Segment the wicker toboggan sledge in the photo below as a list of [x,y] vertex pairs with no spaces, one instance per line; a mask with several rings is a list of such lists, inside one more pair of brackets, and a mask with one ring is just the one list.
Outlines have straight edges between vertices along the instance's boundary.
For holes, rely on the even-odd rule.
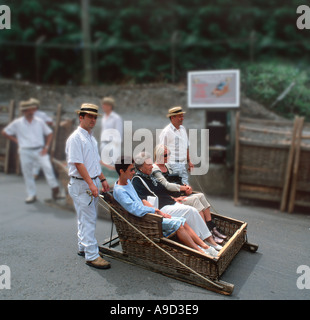
[[[213,257],[202,254],[197,251],[177,242],[176,236],[172,235],[168,238],[164,237],[162,231],[162,218],[160,215],[148,213],[143,217],[137,217],[129,213],[118,204],[111,193],[100,195],[99,205],[107,205],[110,211],[112,220],[116,227],[117,236],[112,236],[112,230],[110,239],[105,240],[103,244],[99,246],[100,253],[106,255],[134,264],[179,280],[199,286],[212,291],[226,295],[230,295],[233,291],[234,285],[223,281],[219,279],[230,263],[241,249],[246,249],[254,253],[258,248],[257,245],[248,243],[246,233],[247,223],[212,213],[212,218],[217,227],[221,230],[228,236],[222,248],[217,257]],[[121,251],[117,249],[121,243]]]

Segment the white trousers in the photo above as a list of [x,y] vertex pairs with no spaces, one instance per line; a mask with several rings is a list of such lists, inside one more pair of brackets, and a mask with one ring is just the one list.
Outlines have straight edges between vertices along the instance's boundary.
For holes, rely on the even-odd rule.
[[[92,261],[99,257],[98,243],[95,237],[95,233],[97,216],[97,208],[98,198],[92,197],[87,194],[87,190],[89,190],[88,184],[83,180],[78,180],[71,177],[68,187],[68,191],[73,201],[77,215],[77,226],[78,230],[77,234],[78,238],[78,250],[85,252],[85,259],[88,261]],[[98,188],[98,190],[100,186],[100,182],[98,178],[93,181]]]
[[38,164],[42,169],[45,177],[49,186],[52,188],[59,187],[58,182],[56,178],[51,164],[49,155],[47,154],[43,156],[39,155],[42,149],[35,150],[23,149],[19,149],[19,153],[21,165],[21,168],[25,183],[26,187],[26,190],[28,197],[36,196],[36,185],[33,173],[33,168],[34,164]]
[[198,210],[198,212],[199,212],[210,207],[210,205],[203,193],[194,193],[188,196],[187,196],[182,200],[181,201],[183,204],[191,206]]
[[188,224],[198,236],[201,240],[205,240],[207,238],[211,236],[211,234],[206,224],[203,220],[198,211],[193,207],[186,205],[178,203],[173,204],[175,205],[167,205],[159,209],[163,212],[172,216],[181,217],[185,217],[186,221]]

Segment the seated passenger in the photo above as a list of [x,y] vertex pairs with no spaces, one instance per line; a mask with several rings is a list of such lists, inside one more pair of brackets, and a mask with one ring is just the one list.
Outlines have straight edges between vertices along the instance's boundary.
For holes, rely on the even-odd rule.
[[141,151],[135,158],[136,175],[132,178],[132,183],[137,192],[138,196],[144,201],[146,201],[148,196],[157,196],[159,204],[158,208],[163,212],[175,216],[185,217],[188,224],[198,236],[198,237],[219,251],[222,247],[215,242],[208,228],[197,210],[193,207],[182,204],[174,200],[169,191],[159,182],[152,176],[152,168],[153,166],[151,156],[147,153]]
[[131,183],[131,180],[134,174],[134,166],[131,159],[122,157],[116,161],[115,168],[119,175],[119,179],[115,184],[113,192],[114,198],[122,207],[130,213],[139,217],[143,216],[147,213],[155,213],[160,215],[163,217],[162,224],[162,229],[165,236],[167,236],[176,231],[176,234],[181,243],[202,253],[206,253],[212,256],[217,256],[217,252],[214,248],[210,247],[203,242],[188,225],[185,218],[179,217],[172,217],[168,214],[163,212],[160,210],[150,206],[148,202],[140,199]]
[[[168,181],[170,178],[172,173],[168,163],[167,164],[170,152],[166,146],[162,145],[157,145],[155,148],[155,163],[153,166],[152,173],[158,182],[159,181],[169,191],[174,192],[176,197],[175,200],[179,202],[196,208],[212,233],[214,238],[215,242],[222,243],[227,237],[219,232],[216,228],[216,225],[212,222],[211,218],[210,205],[205,197],[203,193],[192,193],[192,188],[188,185],[181,185],[177,183],[173,183]],[[180,195],[184,192],[185,196]]]

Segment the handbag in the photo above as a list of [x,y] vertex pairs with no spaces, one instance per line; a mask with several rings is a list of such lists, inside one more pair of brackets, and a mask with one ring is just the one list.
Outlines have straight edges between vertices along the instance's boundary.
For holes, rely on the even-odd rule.
[[177,174],[175,174],[171,173],[173,174],[168,174],[166,178],[168,182],[177,184],[182,185],[183,185],[182,181],[182,177],[181,177]]
[[147,196],[147,199],[146,199],[153,207],[158,209],[159,207],[159,202],[158,198],[154,192],[150,190],[150,189],[143,179],[141,177],[137,176],[133,177],[135,178],[138,177],[142,182],[148,191],[152,194],[154,195],[152,196]]
[[158,209],[159,204],[158,203],[158,197],[156,196],[147,196],[147,200],[153,207]]

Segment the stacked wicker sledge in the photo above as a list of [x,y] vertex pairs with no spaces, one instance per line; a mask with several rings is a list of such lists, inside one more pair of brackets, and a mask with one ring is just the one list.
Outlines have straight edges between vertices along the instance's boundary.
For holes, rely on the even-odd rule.
[[235,180],[234,196],[236,205],[241,198],[264,200],[278,202],[281,211],[293,212],[296,205],[310,207],[310,126],[304,123],[304,118],[300,117],[296,117],[294,121],[275,121],[240,118],[237,113],[236,124]]
[[[162,232],[161,216],[154,214],[147,214],[143,217],[137,217],[129,213],[125,210],[110,196],[100,200],[109,206],[112,219],[116,227],[117,235],[109,238],[99,248],[101,253],[107,255],[138,265],[163,274],[222,294],[229,295],[233,292],[234,285],[220,280],[220,278],[233,259],[242,248],[255,252],[259,246],[248,243],[246,233],[247,223],[213,213],[212,218],[218,228],[224,232],[228,237],[217,257],[207,256],[179,243],[175,235],[165,238]],[[119,242],[121,246],[120,250]]]

